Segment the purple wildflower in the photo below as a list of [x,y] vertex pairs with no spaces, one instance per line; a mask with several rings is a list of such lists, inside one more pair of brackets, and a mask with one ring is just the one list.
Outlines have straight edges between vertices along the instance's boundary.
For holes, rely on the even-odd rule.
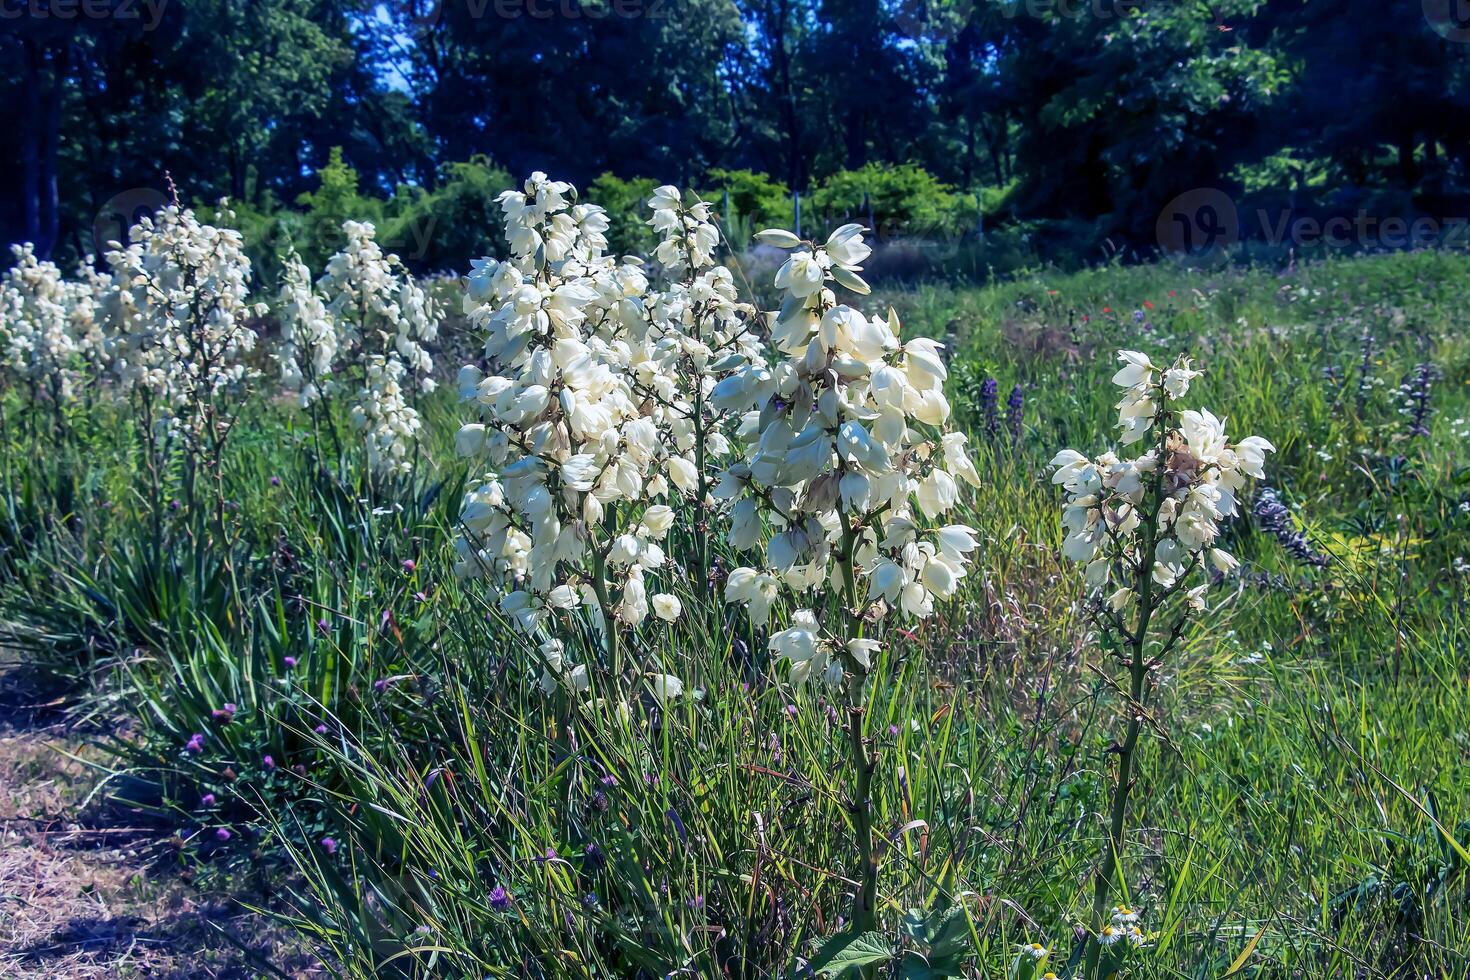
[[211,712],[212,720],[217,724],[226,724],[232,721],[237,711],[237,706],[233,703],[225,703],[222,708],[215,709]]
[[200,805],[206,808],[213,807],[216,803],[216,796],[212,793],[205,793],[200,800]]
[[1430,391],[1437,372],[1434,365],[1429,363],[1419,363],[1405,382],[1401,385],[1400,393],[1405,403],[1402,413],[1411,421],[1407,434],[1410,440],[1430,435],[1428,420],[1431,413],[1430,402]]
[[194,733],[187,742],[186,747],[186,751],[192,754],[199,754],[203,752],[205,735],[202,733]]
[[674,808],[671,807],[666,813],[667,817],[673,825],[682,842],[687,843],[688,839],[687,831],[681,819]]
[[294,669],[298,664],[298,659],[293,656],[287,656],[283,658],[283,665],[288,669]]
[[1369,330],[1365,329],[1361,339],[1361,359],[1358,371],[1356,398],[1356,413],[1359,418],[1363,417],[1368,399],[1374,386],[1373,364],[1375,353],[1375,338]]
[[999,419],[997,407],[998,393],[998,382],[993,377],[987,377],[981,386],[979,396],[981,415],[983,422],[983,430],[987,439],[994,440],[999,432]]
[[405,559],[402,563],[403,570],[408,573],[413,573],[416,569],[416,562],[412,559]]
[[279,487],[282,482],[280,477],[274,475],[270,477],[270,485],[273,487]]
[[220,827],[215,832],[215,836],[218,842],[225,842],[231,839],[232,833],[228,828]]
[[276,765],[272,756],[267,754],[262,757],[262,768],[267,772],[275,771]]
[[1013,444],[1019,443],[1021,436],[1024,406],[1023,388],[1019,383],[1013,387],[1007,402],[1006,424],[1011,436]]
[[511,903],[510,895],[503,886],[497,885],[491,892],[489,896],[489,902],[492,909],[496,911],[502,912],[508,909]]
[[1273,487],[1261,487],[1258,491],[1252,509],[1252,513],[1259,527],[1273,536],[1294,559],[1306,565],[1324,567],[1328,564],[1328,559],[1314,548],[1304,533],[1297,529],[1290,511]]
[[335,855],[338,849],[338,842],[333,838],[328,836],[321,839],[319,845],[324,852],[329,856]]

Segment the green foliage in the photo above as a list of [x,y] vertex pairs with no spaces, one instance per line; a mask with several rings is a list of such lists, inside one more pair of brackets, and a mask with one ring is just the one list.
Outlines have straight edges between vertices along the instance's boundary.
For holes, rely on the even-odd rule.
[[[1201,400],[1278,445],[1269,476],[1328,565],[1308,567],[1248,518],[1231,531],[1243,573],[1213,594],[1208,624],[1168,660],[1147,739],[1133,857],[1147,871],[1121,884],[1151,939],[1127,964],[1132,976],[1464,976],[1470,939],[1464,860],[1470,792],[1462,764],[1470,589],[1456,562],[1470,547],[1470,478],[1458,461],[1470,408],[1470,345],[1459,326],[1470,292],[1465,256],[1428,252],[1259,270],[1193,270],[1176,264],[1031,274],[985,289],[932,285],[874,295],[870,309],[896,306],[909,331],[952,344],[950,398],[972,439],[983,484],[965,515],[984,549],[960,596],[876,662],[864,732],[883,760],[873,790],[883,866],[879,933],[853,936],[836,923],[851,905],[842,733],[818,690],[793,691],[772,672],[765,634],[725,615],[714,583],[679,583],[686,618],[650,633],[653,658],[678,663],[698,695],[665,707],[646,697],[625,718],[542,693],[532,653],[481,585],[454,578],[450,540],[463,469],[447,448],[461,411],[451,390],[422,403],[433,445],[413,483],[372,487],[355,446],[335,459],[295,408],[262,391],[238,426],[227,461],[227,542],[173,500],[180,475],[171,467],[151,502],[132,410],[98,401],[47,420],[13,391],[3,394],[0,616],[5,642],[59,672],[91,681],[72,698],[87,715],[119,718],[106,791],[163,815],[186,866],[289,865],[290,922],[327,954],[327,971],[351,977],[790,975],[800,970],[913,978],[1025,975],[1017,944],[1042,942],[1053,950],[1044,967],[1067,977],[1073,927],[1083,919],[1113,752],[1109,721],[1129,708],[1090,666],[1098,656],[1076,611],[1080,573],[1057,560],[1058,504],[1045,464],[1059,445],[1095,442],[1113,421],[1112,352],[1119,346],[1199,356]],[[1021,438],[988,439],[977,398],[986,377],[1024,391]],[[1409,433],[1398,386],[1424,360],[1438,367],[1425,436]],[[723,568],[739,559],[713,540]]]
[[512,176],[481,155],[465,162],[448,164],[436,189],[427,192],[415,187],[401,186],[388,206],[391,216],[385,224],[384,246],[396,252],[414,269],[468,272],[464,264],[471,258],[499,255],[503,248],[502,217],[496,198],[517,183]]
[[[787,186],[766,174],[744,169],[735,170],[716,168],[709,171],[706,177],[707,190],[701,192],[701,197],[722,209],[728,199],[730,213],[722,216],[726,221],[743,220],[758,230],[768,227],[791,228],[794,222],[792,193]],[[736,247],[742,247],[748,242],[732,241]]]
[[[118,16],[17,19],[0,43],[15,72],[1,84],[0,115],[19,169],[0,214],[6,239],[33,240],[66,263],[101,249],[93,229],[108,235],[166,196],[168,172],[186,200],[220,200],[267,216],[312,191],[329,148],[339,145],[360,174],[363,198],[382,200],[402,186],[433,196],[449,180],[467,200],[420,205],[467,218],[480,214],[481,175],[454,174],[453,165],[487,153],[519,180],[535,168],[585,185],[599,173],[654,174],[736,198],[730,221],[788,224],[787,189],[829,198],[812,218],[863,214],[870,169],[920,168],[965,198],[930,215],[873,214],[882,228],[944,235],[972,227],[977,209],[997,224],[1047,228],[1029,243],[1046,260],[1073,264],[1108,254],[1149,255],[1160,245],[1155,222],[1181,192],[1217,187],[1240,207],[1353,216],[1366,198],[1379,218],[1464,215],[1470,143],[1460,123],[1470,82],[1470,49],[1446,11],[1414,0],[1352,0],[1340,8],[1245,0],[1148,8],[1135,2],[844,3],[682,0],[635,17],[601,0],[577,17],[478,16],[476,9],[419,0],[365,7],[362,0],[203,0],[142,11],[108,0]],[[317,252],[317,230],[282,218],[282,232]],[[452,266],[457,254],[430,242],[425,250]],[[643,233],[630,226],[615,233],[631,246]],[[26,95],[57,92],[38,106]]]
[[618,254],[648,255],[657,243],[658,237],[646,222],[647,202],[659,182],[651,178],[622,179],[610,172],[604,172],[594,180],[586,190],[586,199],[606,209],[611,224],[607,234],[610,250]]
[[858,170],[842,170],[824,179],[812,196],[812,203],[830,226],[851,220],[866,224],[871,220],[879,241],[900,237],[953,237],[971,229],[978,207],[973,196],[961,194],[938,180],[921,166],[909,163],[894,166],[871,163]]
[[346,243],[341,230],[343,222],[350,220],[378,223],[382,222],[383,206],[382,201],[360,194],[358,172],[345,162],[341,146],[333,146],[328,163],[316,173],[320,183],[315,190],[301,193],[295,202],[304,209],[298,225],[288,220],[277,234],[290,239],[310,269],[319,270],[329,256]]

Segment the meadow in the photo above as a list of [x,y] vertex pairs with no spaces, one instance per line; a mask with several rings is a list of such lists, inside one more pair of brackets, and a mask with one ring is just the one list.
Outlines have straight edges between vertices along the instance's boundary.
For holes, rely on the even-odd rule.
[[[1459,318],[1470,303],[1470,258],[1448,250],[1345,257],[1280,268],[1172,261],[1063,274],[1037,270],[985,287],[864,283],[862,239],[763,236],[782,262],[741,264],[702,205],[658,191],[652,205],[659,250],[636,266],[600,254],[596,213],[506,204],[512,257],[459,278],[417,283],[358,227],[326,266],[258,284],[230,236],[178,209],[143,230],[96,281],[57,277],[23,259],[6,281],[0,637],[59,690],[72,718],[94,734],[95,798],[152,820],[159,867],[186,870],[203,891],[264,880],[278,897],[252,904],[305,939],[328,974],[347,977],[666,976],[1457,978],[1470,974],[1469,486],[1460,448],[1470,431],[1470,348]],[[1235,474],[1203,453],[1172,399],[1177,399],[1271,442],[1262,477],[1242,476],[1201,547],[1139,563],[1127,512],[1141,510],[1148,555],[1183,524],[1162,518]],[[1093,456],[1120,445],[1119,395],[1161,447],[1135,492]],[[1113,581],[1104,592],[1071,552],[1072,506],[1103,509]],[[1101,483],[1066,483],[1068,446],[1104,472]],[[1150,368],[1121,382],[1119,350],[1148,354]],[[809,423],[771,436],[794,410]]]

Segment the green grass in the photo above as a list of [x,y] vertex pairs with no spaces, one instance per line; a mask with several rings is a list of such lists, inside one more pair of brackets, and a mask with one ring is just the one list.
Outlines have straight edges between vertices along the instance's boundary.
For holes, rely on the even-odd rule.
[[[1443,252],[1328,261],[1291,270],[1194,271],[1162,265],[1034,277],[983,289],[924,287],[873,297],[898,309],[907,329],[953,341],[951,400],[975,440],[983,482],[962,517],[985,536],[963,596],[886,652],[871,681],[865,731],[880,749],[874,804],[882,836],[881,917],[907,977],[921,977],[922,955],[960,949],[966,976],[1004,976],[1023,941],[1056,946],[1049,968],[1067,977],[1074,928],[1085,922],[1120,720],[1112,667],[1079,611],[1080,577],[1057,556],[1059,500],[1044,465],[1060,447],[1100,452],[1110,440],[1115,349],[1192,354],[1206,370],[1190,400],[1277,444],[1267,474],[1329,565],[1304,567],[1246,518],[1230,531],[1243,572],[1212,592],[1212,610],[1163,668],[1144,746],[1123,883],[1155,941],[1131,966],[1143,977],[1463,977],[1469,973],[1470,655],[1465,649],[1470,517],[1462,447],[1470,422],[1470,350],[1460,320],[1470,304],[1470,259]],[[320,470],[304,419],[274,401],[253,402],[230,452],[231,551],[181,517],[167,517],[166,568],[154,565],[126,411],[75,411],[63,452],[42,453],[11,425],[0,615],[39,660],[89,681],[82,708],[131,719],[114,749],[116,786],[172,815],[183,861],[206,867],[273,861],[298,899],[293,921],[326,951],[333,968],[352,976],[781,976],[840,930],[854,871],[842,730],[817,690],[794,692],[777,678],[761,636],[690,581],[679,586],[687,621],[647,631],[647,658],[671,664],[701,694],[664,711],[649,698],[627,719],[540,694],[532,659],[494,611],[494,597],[449,575],[448,546],[463,473],[447,448],[460,410],[445,395],[428,406],[431,443],[413,483],[370,494],[353,460],[344,483]],[[1022,435],[986,439],[979,389],[986,376],[1025,395]],[[1409,438],[1396,388],[1421,361],[1436,365],[1429,436]],[[919,919],[960,908],[937,949]],[[206,753],[182,750],[194,731],[210,734]],[[228,700],[239,712],[223,727],[209,713]],[[58,487],[79,502],[57,512]],[[1375,337],[1364,375],[1363,333]]]

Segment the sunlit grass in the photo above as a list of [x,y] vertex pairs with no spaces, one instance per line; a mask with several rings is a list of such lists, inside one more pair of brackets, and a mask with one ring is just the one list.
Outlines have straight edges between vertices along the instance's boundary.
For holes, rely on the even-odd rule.
[[[1154,939],[1139,975],[1219,978],[1249,949],[1238,975],[1265,977],[1465,976],[1470,964],[1465,845],[1470,843],[1470,653],[1466,653],[1467,545],[1463,459],[1470,353],[1460,320],[1470,304],[1470,261],[1426,253],[1335,261],[1291,271],[1193,271],[1162,265],[1030,278],[990,288],[925,287],[885,294],[912,331],[953,339],[951,400],[972,428],[984,377],[1025,395],[1021,437],[972,435],[984,483],[962,518],[985,536],[963,596],[882,655],[864,722],[881,755],[874,805],[884,841],[880,895],[885,930],[911,954],[929,952],[916,920],[958,905],[968,974],[1004,976],[1021,942],[1047,942],[1064,977],[1100,843],[1119,704],[1077,604],[1078,576],[1056,558],[1058,499],[1043,466],[1058,447],[1104,441],[1111,420],[1113,352],[1119,345],[1200,360],[1200,399],[1278,446],[1267,473],[1329,565],[1302,567],[1246,519],[1233,531],[1243,574],[1216,590],[1216,612],[1164,668],[1143,751],[1126,888]],[[226,460],[236,543],[228,558],[172,515],[166,567],[151,564],[128,417],[103,407],[75,414],[66,445],[51,453],[11,425],[3,546],[3,620],[36,657],[91,684],[79,707],[132,719],[114,754],[121,785],[176,821],[181,860],[212,868],[275,860],[297,898],[294,920],[354,976],[783,974],[840,928],[854,876],[839,710],[781,683],[759,633],[692,581],[675,589],[690,615],[656,635],[648,656],[675,664],[697,696],[664,710],[649,700],[627,720],[541,694],[534,664],[481,588],[454,581],[446,559],[462,477],[447,450],[459,409],[441,395],[423,405],[435,443],[412,480],[373,496],[353,466],[344,482],[319,465],[305,420],[275,401],[252,402]],[[1437,366],[1430,437],[1409,439],[1394,391],[1417,362]],[[192,732],[210,735],[205,754],[183,750]],[[1365,331],[1374,337],[1368,378],[1360,372]],[[210,714],[228,702],[238,711],[223,727]]]

